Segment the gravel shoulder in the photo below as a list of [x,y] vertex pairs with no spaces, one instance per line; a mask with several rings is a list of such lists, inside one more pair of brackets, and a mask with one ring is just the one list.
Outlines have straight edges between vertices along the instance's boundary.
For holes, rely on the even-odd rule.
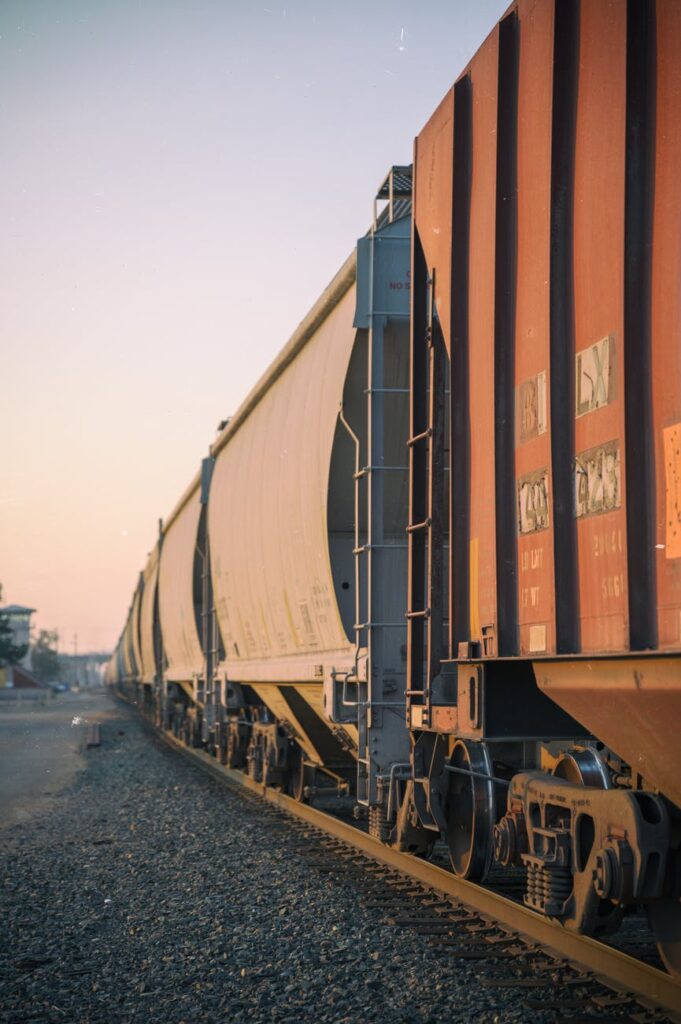
[[517,991],[504,992],[475,983],[480,967],[467,962],[453,963],[413,930],[388,927],[359,900],[356,878],[311,869],[300,856],[300,843],[278,811],[268,811],[251,794],[228,790],[166,748],[124,705],[108,703],[100,748],[84,752],[84,765],[45,810],[0,835],[3,883],[0,911],[1,1020],[5,1022],[195,1022],[327,1022],[405,1024],[555,1020],[557,1014],[525,1009]]

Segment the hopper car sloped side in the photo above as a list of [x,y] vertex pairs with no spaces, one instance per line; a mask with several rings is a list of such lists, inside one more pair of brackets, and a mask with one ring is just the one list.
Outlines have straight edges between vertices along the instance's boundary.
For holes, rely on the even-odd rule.
[[137,686],[137,698],[140,702],[145,713],[151,713],[154,707],[155,692],[160,684],[162,668],[161,639],[158,612],[158,590],[159,544],[157,543],[151,551],[141,577],[141,598],[139,604],[139,642],[140,662],[137,668],[136,682]]
[[130,629],[130,640],[132,651],[132,663],[134,667],[134,677],[139,680],[143,670],[141,646],[141,636],[140,632],[141,622],[141,611],[144,582],[144,578],[143,573],[140,573],[138,584],[134,595],[131,614]]
[[[272,717],[290,732],[309,767],[316,766],[349,786],[356,771],[364,778],[362,748],[367,746],[367,726],[357,717],[358,689],[366,685],[371,629],[363,622],[368,569],[358,561],[364,526],[356,521],[367,451],[367,389],[370,357],[367,324],[358,322],[358,309],[371,291],[366,260],[355,269],[354,253],[261,383],[213,447],[215,462],[208,510],[212,587],[226,659],[218,668],[229,684],[255,693]],[[381,446],[379,471],[388,469],[397,475],[385,485],[386,537],[396,555],[396,624],[404,629],[403,585],[405,571],[403,523],[396,527],[396,508],[404,507],[407,479],[399,428]],[[381,354],[393,375],[403,369],[392,411],[406,406],[408,351],[405,295],[400,334],[390,302],[384,307],[385,337]],[[380,235],[396,293],[408,287],[408,220],[402,215],[383,225]],[[258,773],[267,760],[281,766],[285,757],[269,722],[253,726],[253,742],[260,736],[263,749],[250,748],[249,767]],[[396,747],[406,742],[401,714],[385,707],[394,727],[375,740],[375,755],[388,766],[395,759]],[[391,672],[404,674],[398,634],[393,634]]]
[[355,335],[353,328],[354,290],[349,290],[277,381],[270,388],[216,458],[209,509],[213,578],[217,613],[225,646],[229,674],[240,681],[268,682],[273,679],[316,682],[324,661],[345,670],[351,666],[355,648],[344,628],[336,602],[327,538],[327,500],[329,471],[336,424]]
[[[408,329],[411,168],[394,168],[380,189],[385,211],[375,210],[375,223],[280,354],[227,425],[165,525],[143,575],[145,588],[132,602],[143,632],[140,666],[127,672],[138,705],[151,696],[155,721],[193,744],[204,744],[225,762],[269,783],[287,784],[300,799],[318,782],[341,792],[357,789],[360,801],[371,806],[381,776],[408,756],[408,738],[404,728],[406,528],[409,333]],[[158,624],[154,620],[154,580],[157,572]]]
[[495,862],[525,867],[528,905],[590,934],[616,929],[627,904],[646,903],[667,965],[681,972],[680,854],[681,584],[679,441],[681,437],[681,190],[681,6],[667,0],[519,0],[495,28],[415,142],[412,338],[412,434],[425,437],[411,452],[411,521],[428,516],[428,528],[410,535],[407,719],[413,735],[411,778],[396,816],[398,840],[407,844],[414,808],[423,831],[447,836],[453,868],[466,877],[483,878]]
[[[284,366],[280,357],[247,401],[212,448],[215,459],[208,513],[214,605],[225,654],[217,670],[232,694],[232,705],[253,694],[265,709],[253,724],[244,754],[247,770],[257,777],[281,776],[293,760],[300,781],[316,764],[341,781],[351,769],[353,738],[350,730],[332,730],[322,711],[324,673],[349,671],[354,661],[354,648],[342,620],[334,589],[334,571],[344,574],[344,567],[332,566],[327,539],[327,491],[336,420],[355,337],[352,326],[354,262],[352,258],[337,276],[300,343],[295,335]],[[238,747],[238,722],[232,714],[230,750]]]
[[157,681],[160,668],[160,640],[158,616],[158,594],[157,590],[159,559],[159,548],[156,544],[150,555],[146,566],[143,572],[143,588],[140,615],[140,646],[142,662],[140,676],[140,680],[146,684],[152,684]]
[[123,639],[121,635],[114,653],[114,665],[112,671],[112,681],[114,686],[118,687],[122,687],[125,675],[123,653]]
[[192,682],[203,673],[204,656],[201,644],[199,618],[199,599],[195,584],[195,556],[201,513],[200,488],[195,480],[194,485],[185,495],[164,528],[160,559],[158,587],[159,595],[159,613],[166,665],[164,674],[167,681],[185,686],[193,697]]
[[139,586],[134,593],[121,640],[122,652],[122,659],[123,675],[125,679],[133,680],[137,678],[137,665],[135,659],[133,637],[134,606]]
[[158,658],[161,666],[154,701],[154,719],[192,745],[200,744],[207,731],[219,729],[220,717],[214,713],[216,688],[223,684],[216,680],[214,670],[222,648],[214,613],[210,583],[210,557],[207,533],[207,508],[213,461],[210,457],[203,460],[200,470],[185,491],[161,530],[158,581]]

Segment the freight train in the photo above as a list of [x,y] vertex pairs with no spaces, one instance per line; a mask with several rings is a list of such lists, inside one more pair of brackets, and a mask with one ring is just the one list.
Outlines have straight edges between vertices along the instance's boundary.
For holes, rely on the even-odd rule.
[[568,928],[592,935],[610,934],[632,909],[644,905],[668,970],[681,976],[681,5],[674,0],[518,0],[495,27],[415,140],[413,167],[393,167],[378,191],[371,228],[215,442],[160,534],[135,590],[125,627],[106,674],[110,684],[133,699],[161,726],[261,781],[305,800],[320,789],[353,796],[375,837],[424,857],[443,839],[456,875],[481,883],[499,864],[524,870],[526,904]]

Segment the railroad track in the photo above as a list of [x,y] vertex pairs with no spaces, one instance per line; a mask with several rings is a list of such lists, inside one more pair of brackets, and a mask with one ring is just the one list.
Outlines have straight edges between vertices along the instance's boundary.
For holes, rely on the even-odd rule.
[[481,980],[484,986],[518,989],[528,1010],[557,1010],[560,1022],[631,1022],[654,1024],[670,1021],[681,1024],[681,985],[663,971],[613,946],[567,931],[504,895],[460,879],[441,866],[387,847],[355,825],[255,781],[237,770],[224,767],[205,751],[191,748],[143,719],[153,734],[223,784],[251,792],[284,815],[300,840],[299,856],[311,869],[344,879],[354,878],[365,905],[387,926],[409,928],[422,935],[427,942],[441,948],[450,960],[482,961],[490,968]]

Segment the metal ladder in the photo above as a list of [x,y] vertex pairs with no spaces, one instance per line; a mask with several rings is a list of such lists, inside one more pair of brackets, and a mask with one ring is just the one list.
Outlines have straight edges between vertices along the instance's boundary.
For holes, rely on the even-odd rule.
[[[203,551],[198,547],[198,553],[202,560],[201,569],[201,632],[202,648],[204,653],[203,684],[204,714],[209,730],[214,726],[217,708],[215,685],[216,670],[220,659],[220,641],[210,568],[210,540],[206,521],[204,521],[203,537],[204,541]],[[202,517],[207,517],[207,503],[214,459],[209,457],[203,460],[201,474],[201,493]]]
[[[439,671],[442,653],[443,609],[444,469],[445,387],[443,346],[434,306],[435,270],[427,276],[422,254],[414,244],[416,271],[414,284],[417,289],[419,274],[428,288],[425,307],[415,295],[412,323],[411,435],[408,442],[410,457],[410,481],[408,541],[407,679],[407,723],[429,727],[431,715],[431,684]],[[412,708],[420,704],[419,721],[415,723]]]
[[[357,802],[366,806],[374,802],[376,795],[376,766],[371,747],[371,728],[379,729],[386,710],[399,708],[400,718],[404,707],[403,690],[400,686],[393,700],[384,691],[384,674],[386,667],[388,631],[407,630],[404,619],[389,620],[386,616],[386,580],[389,576],[390,561],[397,567],[401,553],[407,548],[406,543],[387,543],[385,533],[385,473],[408,473],[409,465],[384,465],[385,439],[385,396],[409,394],[409,388],[387,387],[385,383],[384,351],[384,334],[388,319],[383,313],[374,311],[372,302],[371,321],[368,334],[367,441],[367,465],[357,469],[354,475],[355,491],[355,544],[353,552],[356,562],[355,579],[361,581],[361,560],[365,558],[365,596],[366,620],[361,617],[361,598],[356,601],[356,620],[354,625],[356,641],[356,662],[364,646],[367,653],[366,681],[358,680],[357,724],[358,728],[358,759]],[[360,531],[361,483],[366,480],[366,542],[361,544]]]
[[213,589],[210,571],[210,545],[207,537],[202,560],[202,644],[204,652],[204,667],[205,705],[215,705],[215,676],[220,654],[218,637],[217,620]]

